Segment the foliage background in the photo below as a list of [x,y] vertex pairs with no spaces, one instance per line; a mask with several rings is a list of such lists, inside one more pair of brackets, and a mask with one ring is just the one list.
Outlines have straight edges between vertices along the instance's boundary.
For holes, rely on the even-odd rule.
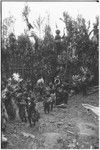
[[[83,76],[81,75],[85,72],[81,70],[87,70],[88,74],[94,76],[93,80],[93,84],[97,84],[98,82],[98,54],[99,40],[98,33],[99,19],[97,16],[95,21],[93,30],[90,33],[90,21],[89,21],[87,26],[85,19],[80,15],[77,16],[77,19],[73,19],[68,13],[69,12],[64,12],[62,15],[63,17],[59,19],[64,23],[66,27],[66,31],[67,35],[63,35],[62,40],[60,43],[60,53],[61,54],[57,55],[57,50],[56,45],[55,38],[52,34],[51,28],[49,22],[45,24],[44,37],[45,38],[41,39],[35,34],[34,38],[35,40],[35,44],[33,44],[28,35],[28,30],[26,29],[24,34],[20,35],[17,39],[14,33],[10,33],[8,31],[11,26],[14,22],[14,19],[12,15],[4,20],[3,19],[2,32],[2,48],[1,52],[2,64],[2,78],[7,78],[11,76],[14,72],[20,73],[21,77],[25,79],[31,79],[33,85],[36,83],[37,79],[38,79],[42,76],[45,80],[48,83],[55,80],[53,79],[58,76],[63,82],[69,81],[67,82],[72,82],[72,79],[73,75],[78,75]],[[38,29],[41,35],[41,23],[43,23],[44,18],[40,17],[35,21],[33,21],[33,28],[37,28]],[[22,17],[24,17],[28,27],[28,18],[30,11],[29,9],[26,5],[23,11]],[[93,34],[92,38],[90,38],[91,33]]]

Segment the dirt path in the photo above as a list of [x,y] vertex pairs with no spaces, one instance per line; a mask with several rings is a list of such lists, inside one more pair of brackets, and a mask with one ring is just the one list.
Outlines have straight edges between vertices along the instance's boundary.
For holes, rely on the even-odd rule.
[[7,125],[7,131],[5,135],[7,136],[9,143],[8,148],[13,149],[40,149],[44,148],[47,149],[54,148],[58,149],[63,148],[63,149],[68,148],[70,149],[75,148],[86,148],[84,149],[91,148],[98,148],[98,136],[99,138],[98,131],[98,120],[93,113],[89,112],[84,108],[82,107],[82,103],[87,103],[96,106],[98,106],[99,101],[98,100],[99,98],[97,93],[94,94],[89,96],[85,98],[84,98],[80,95],[75,96],[70,99],[69,100],[69,104],[68,102],[67,108],[54,108],[54,110],[48,114],[44,114],[43,109],[42,103],[38,103],[38,109],[41,115],[41,117],[39,121],[36,125],[35,127],[30,128],[28,123],[14,122],[9,122]]

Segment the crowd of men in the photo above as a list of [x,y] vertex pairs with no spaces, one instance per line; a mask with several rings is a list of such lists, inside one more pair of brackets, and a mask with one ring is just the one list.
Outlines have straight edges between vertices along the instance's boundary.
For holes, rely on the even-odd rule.
[[[53,108],[58,105],[64,104],[68,104],[69,94],[70,96],[72,87],[70,87],[70,84],[66,82],[67,83],[62,83],[59,78],[58,76],[53,83],[51,82],[47,84],[45,83],[43,78],[39,79],[33,89],[32,87],[31,80],[26,80],[28,81],[23,80],[16,84],[15,83],[12,87],[12,84],[8,82],[4,83],[3,81],[2,86],[2,119],[2,132],[5,132],[7,119],[14,120],[15,118],[15,112],[14,108],[15,108],[13,101],[16,105],[19,111],[18,110],[19,118],[20,118],[22,122],[29,122],[31,128],[33,123],[35,127],[36,121],[37,123],[40,118],[40,114],[39,111],[36,106],[39,101],[40,101],[43,103],[44,113],[47,114],[51,111],[53,111]],[[84,96],[84,91],[83,94]]]
[[[14,119],[15,116],[14,115],[13,105],[11,100],[14,99],[14,100],[17,105],[19,110],[19,114],[21,121],[26,122],[28,121],[31,127],[32,123],[33,121],[35,126],[35,122],[40,118],[40,115],[37,109],[36,108],[36,103],[39,101],[43,102],[44,112],[44,113],[48,113],[53,110],[54,106],[54,105],[58,105],[62,103],[63,103],[67,104],[68,98],[68,90],[65,86],[60,84],[61,83],[54,83],[56,84],[50,83],[47,86],[43,81],[37,82],[37,83],[34,89],[32,89],[31,82],[32,81],[26,81],[26,82],[21,81],[21,82],[17,84],[18,85],[13,88],[15,89],[11,88],[11,84],[10,86],[8,85],[5,86],[3,83],[2,88],[2,90],[3,92],[6,88],[5,97],[2,97],[2,102],[4,105],[8,115],[10,119]],[[58,82],[57,80],[56,82]]]
[[[78,87],[77,85],[77,89],[74,88],[67,82],[62,83],[59,78],[57,76],[53,83],[52,82],[48,83],[45,82],[43,78],[39,79],[35,85],[34,84],[34,89],[32,86],[31,80],[23,80],[18,83],[11,86],[11,83],[2,84],[2,91],[6,91],[5,93],[5,97],[2,96],[2,101],[5,106],[8,115],[10,119],[11,119],[15,118],[14,113],[15,115],[12,104],[13,105],[11,100],[14,99],[14,100],[17,105],[18,106],[20,119],[25,122],[29,121],[31,127],[33,121],[35,126],[35,122],[39,120],[38,119],[40,116],[38,112],[38,110],[36,110],[36,103],[40,101],[43,102],[44,112],[44,113],[48,113],[53,110],[53,109],[55,105],[59,105],[63,103],[66,104],[68,104],[68,98],[71,93],[72,89],[77,92]],[[82,86],[83,91],[83,95],[86,95],[86,87],[85,82],[83,88]],[[13,83],[14,82],[10,81],[11,82]],[[35,117],[34,115],[35,113]]]
[[[46,83],[43,78],[40,78],[34,86],[34,89],[31,82],[31,80],[19,80],[21,81],[16,83],[13,79],[10,79],[6,82],[2,82],[2,104],[3,102],[2,109],[3,107],[2,115],[3,113],[2,117],[3,123],[2,128],[6,128],[7,127],[3,124],[6,124],[7,118],[4,114],[5,114],[5,109],[7,113],[6,113],[9,117],[9,119],[13,120],[15,117],[15,112],[14,107],[15,109],[14,102],[18,108],[19,112],[19,116],[22,122],[29,122],[29,123],[31,127],[34,122],[34,126],[38,119],[39,121],[40,115],[36,107],[37,102],[41,101],[43,104],[44,112],[45,114],[50,112],[51,110],[52,112],[55,105],[68,104],[69,95],[70,95],[73,88],[68,82],[61,82],[59,76],[57,76],[54,81],[55,82]],[[83,92],[84,90],[83,95],[87,94],[86,93],[86,87],[84,82]],[[77,88],[78,90],[78,85]],[[75,92],[75,89],[74,90]],[[76,91],[77,93],[77,90]]]

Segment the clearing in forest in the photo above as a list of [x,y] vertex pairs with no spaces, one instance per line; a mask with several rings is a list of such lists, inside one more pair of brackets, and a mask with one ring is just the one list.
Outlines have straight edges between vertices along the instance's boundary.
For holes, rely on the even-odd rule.
[[82,103],[87,103],[94,106],[99,106],[99,97],[98,93],[96,93],[90,95],[86,97],[82,97],[82,95],[77,95],[70,98],[68,104],[66,108],[59,108],[55,107],[53,111],[48,114],[44,114],[43,107],[42,103],[40,101],[37,106],[39,111],[41,115],[40,121],[36,124],[35,128],[34,126],[30,128],[28,123],[16,122],[8,122],[7,126],[7,130],[5,135],[7,136],[9,144],[8,143],[8,148],[13,149],[41,149],[61,149],[67,148],[70,149],[75,148],[75,149],[79,148],[83,149],[94,148],[98,148],[99,146],[99,128],[98,130],[99,125],[97,124],[99,124],[97,116],[90,111],[88,112],[82,105]]

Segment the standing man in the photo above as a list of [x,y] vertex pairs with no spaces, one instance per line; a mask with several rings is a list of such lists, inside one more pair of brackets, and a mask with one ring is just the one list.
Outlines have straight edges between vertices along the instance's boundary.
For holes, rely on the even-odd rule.
[[30,102],[28,104],[28,118],[30,126],[32,126],[32,114],[35,113],[36,110],[35,109],[36,105],[34,101],[34,98],[32,98]]
[[60,30],[56,30],[55,42],[55,46],[57,55],[59,55],[61,51],[61,41]]

